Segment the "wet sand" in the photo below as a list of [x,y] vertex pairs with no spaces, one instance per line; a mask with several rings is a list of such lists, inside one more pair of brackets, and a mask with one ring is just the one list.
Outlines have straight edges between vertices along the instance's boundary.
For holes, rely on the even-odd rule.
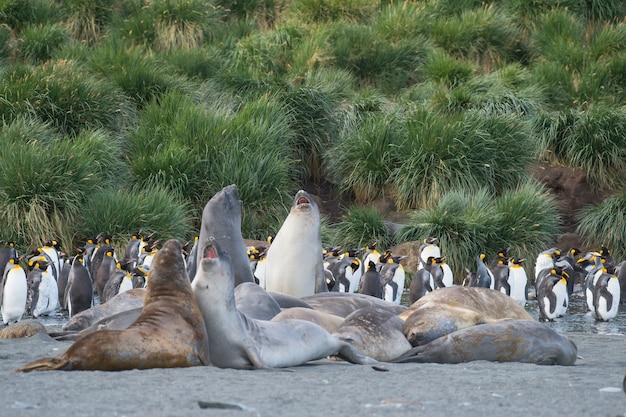
[[330,416],[487,416],[616,416],[626,414],[626,395],[621,388],[626,368],[626,338],[622,335],[563,333],[577,344],[580,357],[574,366],[545,366],[517,363],[496,363],[481,361],[455,365],[439,364],[388,364],[389,372],[377,371],[367,366],[324,360],[286,370],[262,370],[246,371],[204,367],[169,369],[135,370],[119,372],[84,371],[56,371],[16,373],[15,369],[35,359],[59,354],[69,347],[72,342],[57,342],[42,334],[23,339],[0,340],[0,415],[61,417],[82,416]]

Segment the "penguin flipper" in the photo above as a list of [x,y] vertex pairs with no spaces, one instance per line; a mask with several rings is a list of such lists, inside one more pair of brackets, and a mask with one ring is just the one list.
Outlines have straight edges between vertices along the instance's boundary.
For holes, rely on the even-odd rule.
[[17,369],[16,372],[46,371],[49,370],[71,370],[70,364],[71,365],[70,361],[64,357],[50,357],[36,360],[25,365]]

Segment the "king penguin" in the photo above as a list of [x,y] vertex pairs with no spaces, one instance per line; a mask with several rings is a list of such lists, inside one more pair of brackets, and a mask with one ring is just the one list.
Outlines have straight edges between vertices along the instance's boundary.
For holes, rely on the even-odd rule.
[[16,256],[8,260],[4,270],[2,284],[2,291],[0,299],[2,304],[0,310],[4,324],[8,324],[20,321],[25,311],[28,290],[27,283],[26,272],[19,263],[20,259]]
[[392,302],[396,304],[400,304],[402,295],[404,291],[405,272],[401,262],[400,264],[401,258],[397,258],[390,255],[382,266],[380,272],[383,284],[383,299]]
[[438,239],[435,237],[426,237],[420,245],[418,249],[418,253],[419,259],[417,268],[421,269],[427,264],[429,257],[436,258],[441,257],[441,252],[440,248],[437,244]]
[[87,269],[83,262],[83,253],[78,253],[73,259],[68,277],[68,282],[64,297],[70,318],[76,314],[93,307],[93,296],[94,292],[91,278]]
[[563,306],[567,303],[566,299],[567,295],[566,281],[559,269],[554,268],[547,271],[549,272],[543,276],[537,289],[537,298],[539,310],[539,321],[552,321],[556,318],[563,315]]
[[608,321],[612,319],[617,315],[620,298],[620,284],[617,275],[603,272],[598,279],[595,285],[593,303],[595,316],[597,320]]
[[477,272],[476,270],[476,286],[479,287],[494,289],[495,279],[493,274],[488,266],[487,258],[486,254],[482,253],[476,257]]
[[[58,306],[58,287],[53,275],[53,266],[45,257],[41,257],[33,263],[34,268],[30,271],[28,275],[35,274],[31,287],[28,292],[32,292],[32,303],[30,307],[31,314],[36,318],[40,316],[49,315],[55,312]],[[27,275],[27,282],[29,281]]]
[[369,295],[378,298],[382,299],[383,295],[383,289],[381,277],[375,262],[370,260],[367,266],[366,272],[362,275],[359,288],[358,293]]
[[510,297],[514,299],[520,306],[525,307],[527,300],[527,289],[528,281],[526,273],[522,264],[526,260],[523,258],[510,258],[508,265],[509,272],[508,277],[508,283],[510,287]]

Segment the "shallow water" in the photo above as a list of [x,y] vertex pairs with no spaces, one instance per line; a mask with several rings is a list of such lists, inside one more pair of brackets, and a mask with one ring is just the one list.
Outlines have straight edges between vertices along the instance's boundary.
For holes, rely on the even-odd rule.
[[[566,316],[545,323],[558,332],[569,332],[593,334],[618,335],[626,335],[626,304],[621,304],[616,318],[608,322],[598,321],[593,316],[588,310],[585,299],[580,295],[574,294],[570,301]],[[69,319],[67,312],[57,311],[54,315],[39,317],[38,320],[48,328],[60,329]],[[538,305],[536,300],[529,300],[526,306],[526,310],[534,319],[538,320]],[[403,300],[408,300],[408,292],[403,296]]]

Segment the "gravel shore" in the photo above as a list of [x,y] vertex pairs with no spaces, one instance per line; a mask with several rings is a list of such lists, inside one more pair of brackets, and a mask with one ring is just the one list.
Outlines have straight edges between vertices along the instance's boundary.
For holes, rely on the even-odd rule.
[[390,417],[403,415],[454,416],[577,416],[612,417],[626,415],[626,396],[622,387],[626,366],[626,339],[621,335],[563,333],[578,345],[579,358],[574,366],[543,366],[519,363],[496,363],[480,361],[456,365],[440,364],[388,364],[389,372],[376,371],[369,366],[355,365],[337,361],[323,360],[286,370],[264,370],[246,371],[204,367],[169,369],[135,370],[119,372],[84,371],[59,371],[16,373],[15,369],[35,359],[62,353],[72,343],[55,341],[44,334],[22,339],[0,340],[1,416],[25,416],[67,417],[78,416],[290,416],[381,416]]

